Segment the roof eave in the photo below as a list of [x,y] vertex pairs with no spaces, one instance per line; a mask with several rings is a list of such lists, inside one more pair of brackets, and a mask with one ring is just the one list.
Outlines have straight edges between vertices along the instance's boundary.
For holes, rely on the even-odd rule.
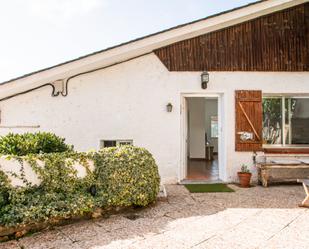
[[228,11],[189,23],[166,30],[141,38],[122,44],[97,52],[45,69],[8,81],[4,82],[0,84],[1,94],[8,91],[13,93],[15,88],[23,89],[29,85],[34,86],[53,81],[69,77],[72,75],[97,68],[115,64],[145,54],[149,53],[156,49],[169,45],[173,43],[234,25],[264,15],[287,8],[304,3],[309,1],[309,0],[273,0],[269,1],[256,2],[247,6]]

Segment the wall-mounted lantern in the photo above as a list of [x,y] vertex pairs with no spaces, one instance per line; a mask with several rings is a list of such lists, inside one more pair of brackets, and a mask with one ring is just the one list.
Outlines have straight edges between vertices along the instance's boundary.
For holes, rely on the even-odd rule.
[[207,87],[207,85],[209,81],[209,73],[206,71],[204,71],[201,75],[201,85],[202,89],[206,89]]
[[168,103],[166,106],[167,113],[168,112],[172,112],[173,106],[171,103]]

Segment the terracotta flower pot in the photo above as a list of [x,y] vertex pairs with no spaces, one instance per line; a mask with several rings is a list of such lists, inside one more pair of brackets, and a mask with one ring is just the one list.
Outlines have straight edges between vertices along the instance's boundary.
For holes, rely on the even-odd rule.
[[241,187],[248,188],[250,187],[250,182],[252,174],[250,173],[248,173],[238,172],[238,174],[240,185]]

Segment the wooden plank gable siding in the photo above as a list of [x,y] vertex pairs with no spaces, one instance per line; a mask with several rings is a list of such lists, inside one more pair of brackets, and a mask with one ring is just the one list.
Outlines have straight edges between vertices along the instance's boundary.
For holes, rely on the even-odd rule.
[[186,40],[158,49],[154,51],[159,58],[169,71],[276,71],[309,71],[309,3],[300,5],[264,16],[220,30]]
[[[236,90],[235,93],[235,113],[236,117],[235,128],[235,151],[258,151],[262,150],[262,92],[257,90]],[[252,133],[254,139],[244,140],[241,139],[241,133],[246,132]]]

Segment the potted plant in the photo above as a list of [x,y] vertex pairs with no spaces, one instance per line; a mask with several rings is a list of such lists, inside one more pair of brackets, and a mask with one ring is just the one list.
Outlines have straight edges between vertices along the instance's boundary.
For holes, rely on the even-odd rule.
[[252,174],[250,172],[250,170],[249,170],[247,165],[243,164],[241,167],[241,171],[239,172],[238,173],[239,180],[240,184],[240,186],[246,188],[250,187],[250,182]]

